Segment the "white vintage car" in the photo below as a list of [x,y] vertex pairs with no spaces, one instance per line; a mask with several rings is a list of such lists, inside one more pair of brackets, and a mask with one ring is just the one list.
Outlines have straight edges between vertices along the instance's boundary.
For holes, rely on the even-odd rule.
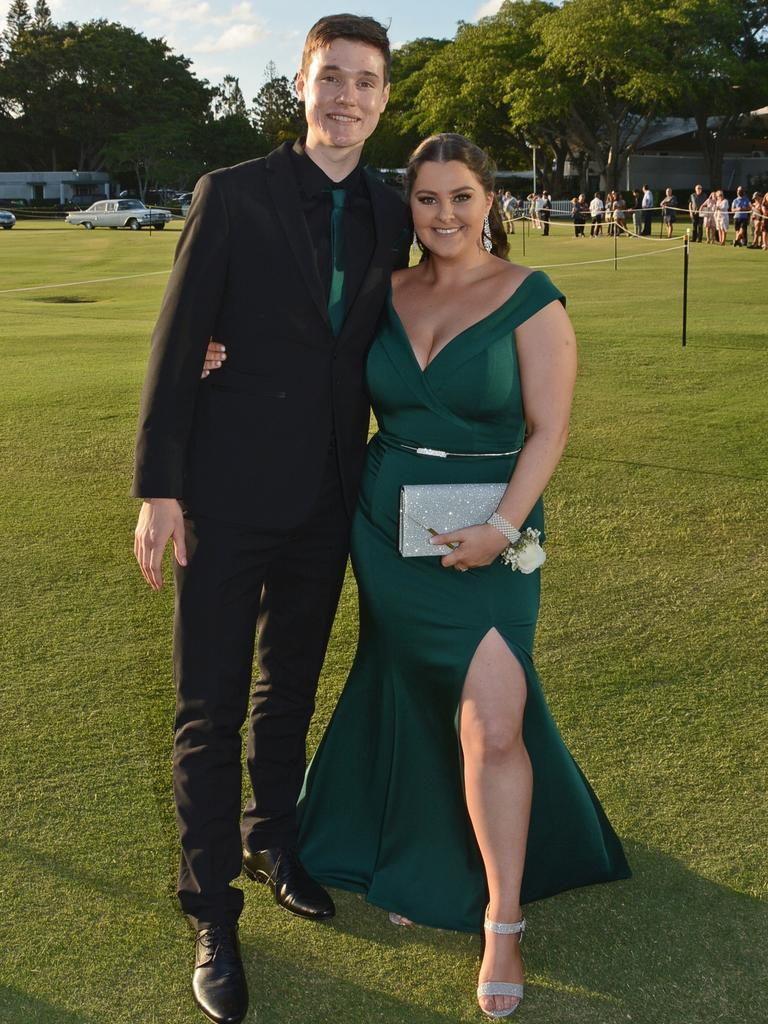
[[69,213],[65,221],[74,225],[81,225],[89,230],[97,227],[120,228],[124,227],[134,230],[140,230],[147,225],[160,230],[173,218],[169,210],[154,207],[150,209],[137,199],[113,199],[96,202],[86,210]]

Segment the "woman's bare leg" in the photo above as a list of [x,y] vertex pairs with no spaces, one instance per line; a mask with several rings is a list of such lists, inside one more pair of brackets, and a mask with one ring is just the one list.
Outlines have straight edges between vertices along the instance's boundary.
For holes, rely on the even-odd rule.
[[[527,691],[523,668],[494,628],[484,638],[476,651],[467,674],[460,707],[460,737],[463,749],[465,789],[467,806],[484,864],[490,896],[489,916],[492,920],[509,923],[521,920],[520,894],[529,822],[532,790],[532,769],[522,736],[522,723]],[[495,981],[522,984],[524,975],[518,936],[485,932],[486,947],[479,979],[480,983]],[[519,1001],[512,996],[486,996],[479,999],[481,1007],[487,1010],[510,1009]]]

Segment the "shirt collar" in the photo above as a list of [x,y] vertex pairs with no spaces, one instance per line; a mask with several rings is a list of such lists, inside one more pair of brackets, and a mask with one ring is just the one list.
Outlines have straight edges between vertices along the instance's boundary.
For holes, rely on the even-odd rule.
[[352,195],[360,189],[363,181],[363,174],[362,167],[359,163],[344,179],[338,182],[333,181],[305,152],[304,143],[304,138],[296,140],[290,152],[301,190],[304,196],[309,199],[316,198],[332,189],[345,189]]

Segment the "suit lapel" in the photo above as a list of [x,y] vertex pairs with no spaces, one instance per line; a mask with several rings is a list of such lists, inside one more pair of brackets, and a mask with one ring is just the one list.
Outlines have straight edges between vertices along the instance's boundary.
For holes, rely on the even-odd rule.
[[344,325],[339,338],[339,345],[354,332],[361,314],[365,312],[367,303],[371,302],[371,293],[375,291],[383,284],[385,289],[389,284],[393,263],[392,251],[396,244],[403,225],[396,205],[399,201],[394,194],[390,196],[382,190],[389,188],[384,185],[368,170],[364,169],[373,213],[375,240],[374,250],[368,267],[356,295],[350,300]]
[[302,274],[306,286],[324,321],[330,325],[326,298],[323,293],[322,284],[312,256],[313,249],[309,232],[302,209],[299,188],[288,153],[291,143],[287,142],[266,157],[268,189],[286,238]]

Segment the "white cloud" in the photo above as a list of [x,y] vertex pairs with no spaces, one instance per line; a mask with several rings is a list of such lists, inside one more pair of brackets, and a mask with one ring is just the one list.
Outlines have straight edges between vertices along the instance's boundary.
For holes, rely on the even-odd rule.
[[235,24],[230,26],[216,39],[203,40],[187,47],[191,52],[202,53],[215,53],[233,51],[256,45],[264,41],[271,34],[262,22],[251,24]]
[[502,0],[486,0],[476,11],[473,18],[476,21],[482,18],[495,15],[499,10],[502,4]]
[[206,0],[190,5],[179,4],[176,0],[134,0],[134,6],[143,8],[152,13],[152,22],[160,21],[192,25],[222,26],[227,25],[240,26],[262,24],[262,19],[254,12],[252,3],[248,2],[237,3],[222,13],[214,13],[210,4]]

